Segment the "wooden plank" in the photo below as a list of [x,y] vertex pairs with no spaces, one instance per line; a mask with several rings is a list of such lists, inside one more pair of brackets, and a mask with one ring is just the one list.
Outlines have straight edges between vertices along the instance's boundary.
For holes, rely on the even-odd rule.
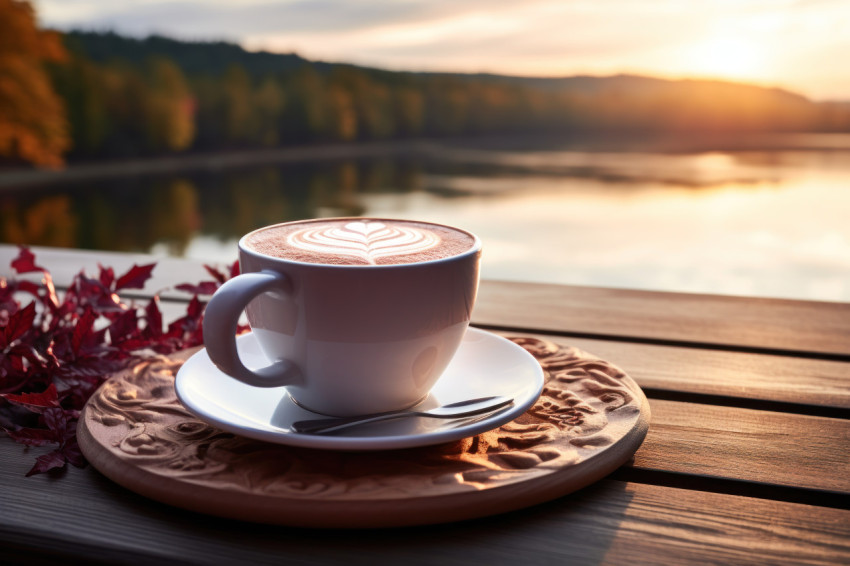
[[475,324],[575,334],[587,337],[602,336],[709,344],[726,348],[761,348],[850,356],[850,303],[837,303],[750,298],[539,284],[487,281],[482,284],[474,313]]
[[503,336],[533,336],[565,346],[575,346],[623,368],[642,388],[703,395],[725,396],[743,399],[846,409],[850,409],[850,362],[798,358],[794,357],[653,345],[546,335],[531,335],[503,330]]
[[[757,405],[761,402],[806,405],[809,413],[832,413],[850,410],[850,362],[797,358],[792,357],[629,343],[502,331],[502,336],[533,336],[562,345],[578,347],[622,368],[643,388],[649,391],[650,398],[661,390],[673,394],[694,394],[726,397],[728,404],[737,401],[742,405]],[[186,312],[186,303],[166,300],[159,303],[165,322],[184,316]]]
[[[577,346],[618,364],[633,376],[642,387],[711,395],[720,395],[757,400],[805,404],[826,407],[850,408],[850,365],[846,362],[735,352],[556,336],[541,336],[561,344]],[[144,263],[153,259],[148,256],[138,256],[89,252],[38,249],[39,263],[50,266],[59,281],[68,281],[84,264],[93,274],[99,260],[123,269],[135,263]],[[196,263],[165,258],[154,272],[155,279],[148,287],[155,290],[171,285],[177,280],[202,280],[208,276]],[[161,306],[167,319],[182,315],[186,309],[178,302],[163,301]],[[5,245],[0,250],[8,255],[0,260],[0,265],[7,265],[16,249]],[[183,301],[189,297],[185,293],[172,294]],[[505,335],[518,335],[517,331],[505,331]],[[120,262],[109,261],[118,258]]]
[[[506,336],[534,336],[560,345],[577,347],[613,363],[626,371],[651,397],[661,391],[668,391],[671,395],[692,394],[726,397],[727,403],[758,405],[763,402],[793,404],[798,411],[808,409],[809,413],[836,413],[850,410],[850,362],[797,358],[792,357],[629,343],[503,331],[497,333]],[[162,301],[159,305],[166,322],[186,315],[186,304],[182,302]]]
[[[647,438],[637,453],[634,466],[643,469],[679,472],[739,481],[754,481],[777,485],[829,490],[850,493],[850,420],[654,399],[650,397],[651,421]],[[634,345],[630,360],[641,364],[639,372],[613,355],[609,356],[595,348],[595,344],[585,342],[577,345],[623,367],[644,388],[647,379],[661,381],[672,390],[699,389],[699,382],[677,382],[678,376],[689,374],[699,378],[701,357],[715,352],[696,351],[683,354],[688,360],[654,359],[650,353],[641,358],[641,352],[658,347]],[[812,389],[819,387],[819,381],[810,382],[811,368],[838,365],[831,378],[823,378],[823,383],[831,383],[846,402],[848,384],[846,363],[790,359],[791,372],[798,368],[806,378],[803,383]],[[711,390],[719,394],[735,393],[736,373],[718,373]],[[761,377],[765,384],[757,393],[766,398],[788,391],[770,388],[768,372]],[[165,303],[163,311],[173,317],[181,316],[185,311],[180,303]],[[757,358],[753,364],[762,363],[765,357],[746,354],[728,354],[745,358]],[[675,360],[673,368],[684,368],[681,374],[667,366]],[[767,360],[767,369],[773,368],[774,360]],[[794,374],[788,373],[788,382],[793,382]],[[757,374],[765,368],[757,368],[752,372]],[[811,397],[817,401],[817,393],[810,393]],[[569,344],[577,341],[565,340]]]
[[631,464],[634,468],[696,475],[850,494],[850,420],[839,419],[650,399],[652,416],[648,435]]
[[[624,290],[560,285],[483,281],[474,313],[474,324],[520,330],[554,332],[592,338],[597,336],[614,337],[621,339],[680,343],[686,345],[707,345],[724,349],[762,349],[815,354],[850,359],[850,303],[831,303]],[[145,288],[145,293],[152,293],[182,282],[196,282],[209,279],[200,262],[173,258],[157,258],[141,254],[33,248],[41,265],[50,269],[57,284],[66,285],[82,267],[95,274],[98,262],[121,271],[136,263],[159,262],[153,278]],[[10,275],[9,261],[17,254],[16,246],[0,246],[0,275]],[[183,293],[167,293],[163,296],[187,298]]]
[[832,564],[850,561],[850,511],[720,494],[606,480],[565,498],[514,513],[462,523],[399,530],[331,531],[281,528],[220,519],[192,513],[147,500],[113,484],[91,469],[71,469],[62,478],[22,477],[30,463],[20,447],[2,439],[0,448],[0,546],[4,546],[4,559],[22,557],[69,554],[78,562],[165,560],[169,563],[264,564],[394,563],[405,564],[487,565],[520,559],[532,564],[575,562],[609,564],[751,563],[756,564],[799,563]]

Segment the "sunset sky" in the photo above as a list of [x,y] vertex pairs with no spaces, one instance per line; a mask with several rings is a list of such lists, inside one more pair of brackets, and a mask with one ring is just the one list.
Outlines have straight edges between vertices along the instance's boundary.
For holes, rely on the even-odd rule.
[[353,63],[390,69],[477,72],[539,76],[631,73],[673,78],[720,78],[788,88],[817,100],[832,99],[850,100],[850,0],[306,0],[137,0],[128,3],[111,0],[36,0],[35,4],[43,25],[64,29],[112,30],[136,36],[157,33],[179,38],[235,41],[250,49],[297,53],[306,58]]

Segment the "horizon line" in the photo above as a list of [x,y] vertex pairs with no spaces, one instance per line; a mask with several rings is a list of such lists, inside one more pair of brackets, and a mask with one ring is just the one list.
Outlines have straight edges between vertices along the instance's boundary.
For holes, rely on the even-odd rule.
[[443,70],[427,68],[412,69],[395,67],[378,63],[331,60],[306,56],[295,50],[287,51],[278,51],[266,47],[248,48],[238,39],[222,37],[216,39],[206,38],[182,38],[160,32],[150,32],[143,34],[137,34],[117,31],[113,28],[80,27],[76,26],[62,28],[53,26],[46,28],[63,34],[77,32],[84,33],[109,34],[141,42],[153,38],[160,38],[180,43],[199,44],[229,44],[250,53],[297,57],[307,62],[331,65],[349,66],[378,71],[419,74],[483,76],[538,80],[560,80],[574,78],[606,78],[629,77],[675,82],[709,82],[751,86],[771,90],[777,90],[802,97],[813,103],[827,103],[850,104],[850,93],[841,98],[833,97],[815,97],[795,87],[776,83],[765,82],[754,79],[734,78],[714,75],[667,73],[626,69],[605,73],[595,73],[591,71],[584,71],[565,74],[524,74],[520,72],[511,72],[487,70]]

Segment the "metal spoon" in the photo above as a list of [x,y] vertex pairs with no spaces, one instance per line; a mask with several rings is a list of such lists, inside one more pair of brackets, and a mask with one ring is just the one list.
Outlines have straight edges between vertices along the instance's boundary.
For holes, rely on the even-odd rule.
[[295,433],[312,434],[321,434],[338,431],[362,424],[413,416],[440,418],[446,419],[467,417],[486,413],[513,404],[513,399],[501,396],[494,396],[457,402],[425,410],[408,409],[377,414],[349,417],[305,420],[295,422],[290,426]]

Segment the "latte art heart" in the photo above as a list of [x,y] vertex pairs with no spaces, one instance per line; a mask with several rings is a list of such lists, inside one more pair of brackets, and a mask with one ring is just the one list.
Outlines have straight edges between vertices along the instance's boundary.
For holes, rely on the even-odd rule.
[[430,231],[407,225],[387,225],[381,222],[371,221],[353,221],[343,225],[311,227],[289,234],[287,238],[288,245],[294,248],[327,255],[357,257],[373,265],[381,258],[419,253],[438,246],[441,240],[438,235]]
[[476,244],[474,236],[460,230],[432,223],[403,220],[375,218],[330,218],[284,223],[257,230],[244,238],[245,249],[272,257],[304,263],[345,266],[349,265],[378,266],[411,264],[450,258],[471,250]]

